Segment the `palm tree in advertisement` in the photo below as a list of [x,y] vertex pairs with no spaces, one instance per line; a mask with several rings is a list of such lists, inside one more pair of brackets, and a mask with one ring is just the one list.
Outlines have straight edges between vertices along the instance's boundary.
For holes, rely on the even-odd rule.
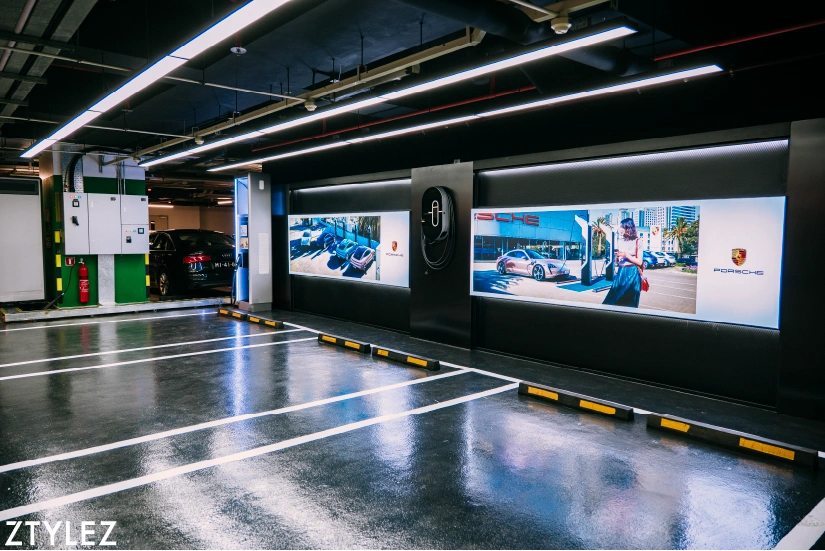
[[601,226],[605,225],[605,226],[609,225],[606,216],[601,216],[596,221],[593,227],[593,235],[592,237],[595,244],[593,255],[598,258],[604,254],[605,240],[605,233]]
[[679,217],[671,228],[663,232],[663,237],[667,239],[672,239],[676,241],[677,251],[680,254],[683,250],[684,241],[690,225],[684,217]]

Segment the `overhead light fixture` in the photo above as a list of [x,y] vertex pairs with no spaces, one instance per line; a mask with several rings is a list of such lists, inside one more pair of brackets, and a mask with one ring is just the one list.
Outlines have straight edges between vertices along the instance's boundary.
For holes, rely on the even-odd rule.
[[492,110],[479,113],[406,128],[365,137],[354,138],[334,143],[263,158],[256,159],[213,168],[207,171],[214,172],[243,167],[252,164],[277,160],[311,153],[345,145],[355,144],[374,140],[391,138],[401,135],[467,122],[471,120],[496,116],[526,110],[539,108],[584,98],[643,88],[659,84],[683,80],[723,71],[718,65],[710,65],[695,68],[586,91],[526,103],[510,107]]
[[250,0],[249,2],[182,46],[145,69],[83,113],[60,128],[46,139],[40,141],[20,155],[24,158],[31,158],[53,144],[69,135],[101,114],[118,105],[136,93],[144,89],[212,46],[234,35],[242,29],[290,1],[291,0]]
[[231,205],[235,202],[234,201],[230,199],[231,200],[219,200],[217,201],[217,205]]
[[489,117],[556,104],[599,95],[614,93],[641,88],[674,81],[692,78],[722,71],[718,65],[710,65],[692,69],[629,82],[592,90],[570,94],[500,109],[479,113],[479,117]]
[[174,205],[168,204],[150,204],[149,206],[152,208],[162,208],[169,209],[174,208]]
[[282,154],[255,160],[226,165],[210,169],[207,171],[212,172],[227,170],[241,167],[256,163],[272,161],[305,154],[326,150],[351,144],[350,142],[344,141],[329,144]]
[[427,91],[461,81],[474,78],[541,59],[589,46],[613,40],[627,36],[636,32],[636,30],[626,26],[619,27],[588,36],[571,40],[560,44],[549,46],[518,55],[472,69],[437,79],[395,92],[382,95],[382,97],[391,100]]
[[[617,27],[599,31],[584,37],[570,39],[562,43],[543,47],[494,62],[426,82],[393,92],[314,113],[310,115],[260,129],[238,137],[232,140],[239,141],[255,137],[256,133],[271,134],[344,113],[356,111],[377,104],[424,92],[513,67],[573,50],[597,44],[607,42],[633,34],[636,30],[622,23]],[[140,166],[148,167],[233,143],[226,140],[220,140],[215,142],[141,163]]]

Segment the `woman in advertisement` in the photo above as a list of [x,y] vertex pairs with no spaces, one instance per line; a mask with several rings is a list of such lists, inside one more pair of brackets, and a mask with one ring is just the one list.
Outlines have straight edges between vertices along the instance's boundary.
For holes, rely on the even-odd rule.
[[638,308],[641,293],[642,281],[640,271],[643,261],[635,224],[632,218],[624,218],[620,224],[620,239],[617,240],[615,253],[616,259],[617,272],[603,304]]

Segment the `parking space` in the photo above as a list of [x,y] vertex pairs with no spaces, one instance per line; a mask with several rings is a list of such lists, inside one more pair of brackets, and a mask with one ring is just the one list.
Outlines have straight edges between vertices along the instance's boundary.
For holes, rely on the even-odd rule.
[[[0,509],[4,542],[11,531],[5,520],[70,522],[77,541],[81,521],[116,521],[111,537],[120,548],[387,548],[772,548],[825,497],[825,480],[818,471],[751,457],[647,429],[642,414],[633,423],[559,407],[518,395],[515,380],[488,367],[495,357],[485,354],[483,371],[472,365],[445,364],[440,371],[425,371],[320,343],[311,328],[287,323],[282,331],[205,311],[11,327],[0,332],[0,439]],[[50,547],[48,532],[35,531],[35,547]],[[28,544],[27,530],[15,537]],[[56,545],[65,546],[61,530]]]

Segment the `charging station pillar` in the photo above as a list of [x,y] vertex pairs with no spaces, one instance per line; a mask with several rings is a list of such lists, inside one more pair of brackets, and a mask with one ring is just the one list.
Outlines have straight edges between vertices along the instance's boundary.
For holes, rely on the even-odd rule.
[[263,311],[272,309],[272,227],[271,200],[272,190],[270,176],[266,174],[250,173],[235,179],[235,236],[238,266],[235,284],[235,292],[240,309],[250,311]]
[[581,228],[583,241],[581,267],[581,284],[585,286],[590,286],[593,284],[592,279],[592,241],[591,236],[592,230],[588,220],[575,215],[574,220]]

